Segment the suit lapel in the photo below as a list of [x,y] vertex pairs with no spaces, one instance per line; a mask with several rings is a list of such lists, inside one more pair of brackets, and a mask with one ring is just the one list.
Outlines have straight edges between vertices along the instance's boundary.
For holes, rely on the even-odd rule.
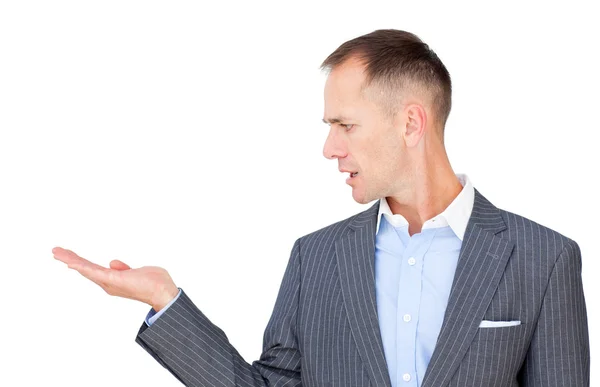
[[451,291],[441,330],[423,381],[422,387],[444,387],[451,380],[473,339],[496,290],[515,243],[494,235],[507,228],[498,209],[476,190],[474,207],[467,226]]
[[358,348],[359,353],[371,380],[371,385],[391,387],[382,342],[377,314],[375,288],[374,259],[375,231],[379,201],[369,209],[357,215],[349,225],[351,231],[336,242],[335,246],[341,287],[351,330]]

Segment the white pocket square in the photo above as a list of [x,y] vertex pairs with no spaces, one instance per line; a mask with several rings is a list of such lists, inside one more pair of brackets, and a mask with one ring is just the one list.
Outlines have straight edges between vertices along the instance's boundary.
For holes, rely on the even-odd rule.
[[482,320],[482,321],[479,326],[479,328],[499,328],[506,327],[522,325],[520,320],[510,321],[496,321]]

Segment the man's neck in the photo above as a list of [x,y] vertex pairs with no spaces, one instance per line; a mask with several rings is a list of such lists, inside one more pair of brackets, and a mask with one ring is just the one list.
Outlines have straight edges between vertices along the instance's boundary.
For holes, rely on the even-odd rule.
[[393,196],[387,197],[388,204],[393,214],[400,214],[409,222],[409,234],[412,235],[420,232],[424,223],[428,220],[443,212],[458,195],[462,191],[463,187],[453,171],[450,169],[443,173],[435,175],[421,174],[413,186],[414,187],[405,197],[401,198]]

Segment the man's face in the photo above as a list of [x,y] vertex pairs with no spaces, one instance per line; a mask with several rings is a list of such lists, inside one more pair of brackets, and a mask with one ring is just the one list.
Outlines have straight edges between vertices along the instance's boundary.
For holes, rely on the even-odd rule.
[[[338,168],[343,172],[358,173],[347,179],[347,183],[351,186],[354,200],[362,204],[384,197],[393,195],[402,185],[406,167],[405,156],[405,148],[400,128],[402,127],[402,115],[398,114],[397,118],[393,120],[376,104],[377,98],[367,98],[366,92],[361,90],[365,77],[362,65],[355,61],[350,60],[332,70],[327,79],[325,89],[324,121],[330,124],[330,131],[324,146],[323,155],[329,159],[338,159]],[[377,93],[379,90],[370,90],[369,93]]]

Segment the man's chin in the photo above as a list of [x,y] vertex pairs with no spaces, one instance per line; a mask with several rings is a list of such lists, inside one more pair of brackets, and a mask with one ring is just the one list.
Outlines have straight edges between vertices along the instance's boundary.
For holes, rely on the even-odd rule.
[[358,203],[361,204],[367,204],[373,200],[374,199],[370,199],[363,193],[365,192],[357,192],[354,188],[352,194],[354,200]]

